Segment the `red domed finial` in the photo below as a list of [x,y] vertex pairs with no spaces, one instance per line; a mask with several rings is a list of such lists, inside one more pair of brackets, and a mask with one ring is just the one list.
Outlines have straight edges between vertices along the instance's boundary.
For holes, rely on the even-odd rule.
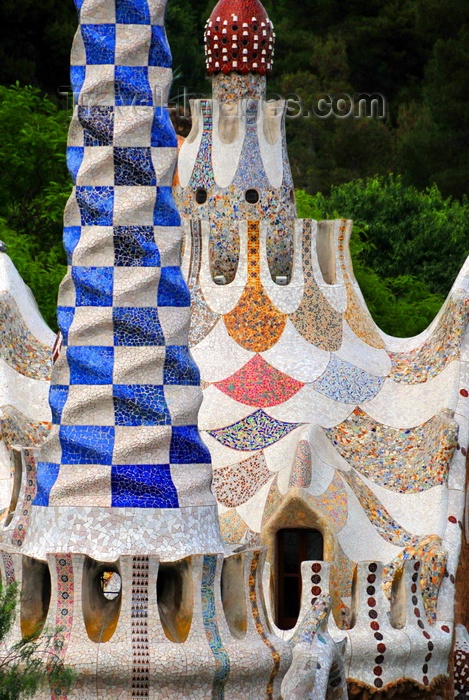
[[205,45],[207,70],[209,74],[237,72],[244,74],[251,73],[257,73],[263,75],[271,71],[273,60],[275,35],[272,24],[264,8],[259,0],[220,0],[216,6],[205,27]]

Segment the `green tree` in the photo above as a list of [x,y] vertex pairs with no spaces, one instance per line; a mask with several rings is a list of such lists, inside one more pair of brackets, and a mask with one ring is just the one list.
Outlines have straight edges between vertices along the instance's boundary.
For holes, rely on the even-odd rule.
[[469,148],[469,116],[467,112],[467,95],[469,88],[469,74],[467,70],[469,59],[469,23],[461,25],[457,37],[436,41],[426,69],[421,101],[401,105],[399,115],[399,166],[407,181],[422,188],[436,183],[443,194],[460,198],[469,194],[469,164],[467,155]]
[[8,647],[8,636],[13,626],[17,614],[18,596],[18,585],[14,583],[9,585],[0,587],[0,642],[6,645],[0,656],[0,700],[21,700],[32,697],[41,689],[49,687],[67,693],[76,678],[73,671],[65,667],[60,657],[60,629],[53,632],[42,632],[41,636],[32,636],[24,639]]
[[62,226],[64,206],[71,190],[71,182],[66,166],[66,136],[68,124],[67,114],[35,88],[15,86],[8,88],[0,86],[0,130],[2,137],[0,144],[0,236],[8,246],[10,254],[25,282],[30,286],[49,325],[55,328],[56,304],[58,283],[65,273],[65,255],[62,243]]
[[55,96],[59,87],[69,85],[69,58],[72,39],[77,23],[75,7],[72,0],[15,0],[3,0],[0,4],[0,84],[9,85],[18,81],[24,84],[32,84],[48,91]]

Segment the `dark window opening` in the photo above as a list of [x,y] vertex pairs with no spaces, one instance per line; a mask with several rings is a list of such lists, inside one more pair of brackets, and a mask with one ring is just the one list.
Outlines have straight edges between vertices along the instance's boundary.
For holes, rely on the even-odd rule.
[[246,201],[251,204],[256,204],[259,200],[259,192],[254,189],[250,189],[246,191],[245,196]]
[[291,629],[296,625],[300,611],[302,582],[301,577],[301,562],[306,561],[322,561],[324,548],[322,532],[312,529],[284,529],[277,532],[277,568],[278,572],[277,581],[277,626],[281,629]]
[[201,205],[206,203],[208,197],[206,189],[200,188],[196,190],[196,202]]

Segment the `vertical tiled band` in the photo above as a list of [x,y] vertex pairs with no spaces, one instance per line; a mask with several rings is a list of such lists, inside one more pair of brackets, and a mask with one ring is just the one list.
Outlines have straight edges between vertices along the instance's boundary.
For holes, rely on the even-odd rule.
[[281,658],[279,653],[274,646],[269,638],[268,634],[260,613],[257,592],[258,586],[259,567],[261,552],[256,550],[252,559],[249,578],[249,596],[251,605],[251,609],[257,631],[263,642],[270,652],[272,657],[273,665],[268,681],[266,692],[266,700],[273,700],[274,684],[280,669]]
[[[66,658],[67,651],[72,630],[74,611],[74,600],[75,588],[73,563],[71,555],[64,555],[60,554],[55,557],[55,562],[57,587],[57,604],[55,621],[57,630],[56,635],[56,640],[59,644],[59,656],[62,661]],[[60,688],[51,687],[51,700],[67,700],[67,694]]]
[[210,647],[215,658],[216,668],[212,690],[212,700],[223,700],[224,696],[224,689],[230,670],[230,661],[226,650],[223,645],[217,621],[217,614],[215,606],[215,591],[214,587],[216,570],[218,558],[213,555],[205,555],[203,562],[202,589],[202,609],[205,631]]
[[149,557],[133,557],[132,572],[132,605],[131,618],[132,656],[133,660],[132,669],[132,700],[138,700],[149,697],[150,669],[149,637],[148,622],[149,578]]

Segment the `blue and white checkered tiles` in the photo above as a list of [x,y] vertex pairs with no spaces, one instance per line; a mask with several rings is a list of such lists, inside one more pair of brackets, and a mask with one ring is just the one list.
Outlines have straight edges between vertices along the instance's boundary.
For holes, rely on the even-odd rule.
[[201,397],[199,372],[189,353],[187,342],[190,317],[190,296],[180,270],[181,223],[172,198],[171,187],[177,152],[175,134],[164,105],[171,80],[171,58],[163,25],[165,3],[160,0],[75,0],[81,21],[72,52],[72,82],[78,98],[69,136],[68,163],[75,187],[65,213],[64,243],[70,267],[59,291],[58,320],[64,343],[53,373],[50,397],[54,427],[38,466],[38,491],[34,506],[145,509],[177,509],[186,506],[211,506],[215,507],[210,491],[210,455],[198,435],[197,420]]

